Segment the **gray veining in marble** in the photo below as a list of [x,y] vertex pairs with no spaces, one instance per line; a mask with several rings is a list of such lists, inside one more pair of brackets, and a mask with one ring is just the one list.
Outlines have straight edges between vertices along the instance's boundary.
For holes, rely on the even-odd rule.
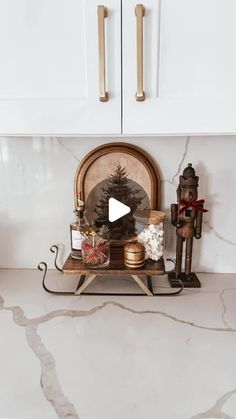
[[[60,137],[4,138],[0,138],[0,174],[2,183],[0,200],[4,223],[0,223],[0,230],[2,241],[0,256],[0,266],[7,268],[36,268],[39,259],[47,257],[49,247],[55,243],[62,243],[68,255],[70,245],[68,225],[73,217],[73,181],[78,164],[88,152],[99,145],[111,142],[110,138],[64,138]],[[209,212],[204,215],[204,225],[202,238],[197,244],[195,240],[193,266],[196,271],[205,272],[236,272],[234,249],[236,245],[234,216],[236,172],[234,159],[235,151],[235,142],[233,137],[193,137],[128,138],[128,142],[142,148],[153,157],[159,167],[162,181],[162,209],[169,214],[170,204],[176,201],[176,188],[178,177],[187,162],[192,162],[200,178],[199,187],[199,197],[205,199]],[[167,218],[166,225],[166,255],[174,257],[174,229]],[[37,240],[38,256],[31,245],[32,240]],[[34,217],[37,208],[38,218],[36,224]],[[54,267],[50,258],[47,266]],[[54,210],[60,204],[61,212]],[[113,142],[119,141],[119,138],[112,138]],[[42,238],[42,225],[45,233]],[[17,202],[17,211],[15,211],[15,202]],[[230,208],[225,205],[230,201]]]
[[217,238],[221,241],[231,246],[236,246],[236,242],[228,239],[224,237],[218,232],[217,231],[217,230],[206,221],[204,223],[208,228],[208,229],[212,231]]
[[62,138],[56,137],[59,145],[65,149],[73,158],[75,160],[78,162],[80,162],[81,158],[77,157],[77,156],[71,148],[66,144],[65,143]]
[[178,177],[181,173],[181,171],[183,167],[183,163],[185,162],[188,152],[189,145],[191,137],[187,136],[184,144],[184,148],[182,154],[180,155],[179,162],[177,162],[177,168],[176,173],[170,178],[172,179],[161,179],[162,184],[163,183],[167,183],[171,185],[176,187],[178,184]]
[[212,407],[206,411],[202,413],[192,416],[191,419],[235,419],[236,417],[236,416],[232,417],[234,416],[229,415],[223,411],[224,406],[227,401],[233,396],[236,394],[236,389],[232,389],[234,390],[229,391],[220,397]]
[[[224,288],[219,295],[222,305],[223,308],[222,313],[222,320],[226,327],[229,327],[228,323],[226,319],[227,308],[225,303],[224,300],[223,296],[226,290]],[[229,291],[228,289],[227,291]]]
[[[222,286],[219,281],[213,286],[205,286],[200,290],[186,290],[181,297],[162,299],[154,299],[146,297],[126,300],[117,299],[101,301],[84,297],[73,297],[68,299],[69,304],[65,304],[65,308],[48,309],[46,313],[38,315],[25,314],[24,304],[8,304],[3,301],[9,298],[0,296],[0,312],[10,312],[16,325],[25,329],[25,336],[29,347],[40,363],[41,371],[40,384],[44,395],[49,404],[53,406],[58,418],[63,419],[80,419],[80,406],[71,399],[61,382],[54,353],[45,342],[45,333],[40,332],[42,326],[62,319],[84,319],[92,317],[96,323],[97,316],[105,319],[107,310],[115,310],[117,318],[124,313],[128,321],[130,315],[140,318],[146,325],[157,324],[166,323],[168,329],[175,330],[176,336],[184,330],[184,342],[190,351],[195,347],[195,330],[202,334],[203,343],[207,335],[210,340],[219,333],[222,340],[224,335],[233,336],[236,332],[236,320],[231,324],[226,319],[229,308],[232,320],[232,308],[226,301],[226,295],[236,291],[236,287],[232,287],[233,279],[230,275],[229,281]],[[205,418],[213,419],[221,418],[234,419],[235,415],[228,413],[225,407],[226,402],[230,401],[235,394],[236,390],[226,389],[225,393],[214,402],[209,397],[209,409],[199,409],[200,413],[195,410],[194,414],[187,416],[183,414],[182,419],[198,419]],[[209,297],[219,310],[218,320],[223,324],[211,325],[210,317],[204,321],[202,316],[197,320],[192,320],[192,312],[182,312],[181,306],[186,304],[191,307],[190,301],[199,301],[207,310]],[[8,296],[7,287],[7,280],[3,285],[0,279],[0,287]],[[159,415],[164,419],[174,419],[163,412]],[[61,307],[60,297],[53,297],[54,306],[58,302]],[[51,323],[50,335],[53,331],[56,323]],[[76,308],[72,308],[72,301],[76,302]],[[122,419],[130,419],[128,414]],[[29,283],[33,287],[32,279]],[[214,284],[211,280],[208,285]],[[124,281],[128,285],[130,281]],[[16,271],[12,271],[14,276]],[[175,351],[179,349],[177,345]],[[210,376],[205,378],[210,380]],[[162,284],[160,287],[165,288]]]
[[[232,287],[227,287],[218,291],[214,290],[204,290],[200,291],[190,290],[186,290],[186,297],[198,294],[200,299],[202,295],[219,295],[222,310],[221,316],[224,327],[220,326],[215,327],[199,322],[189,320],[179,315],[174,315],[165,310],[153,309],[143,309],[139,308],[139,298],[134,307],[119,301],[104,301],[87,309],[60,309],[52,310],[39,316],[33,317],[26,316],[22,307],[18,306],[9,306],[5,304],[2,296],[0,296],[0,311],[11,311],[14,322],[19,326],[25,328],[25,335],[29,346],[39,361],[41,366],[41,376],[40,380],[43,393],[48,402],[54,407],[55,411],[60,419],[79,419],[80,417],[75,405],[71,402],[63,390],[57,372],[57,368],[53,354],[47,348],[40,335],[38,327],[58,318],[81,318],[95,315],[109,307],[113,307],[125,312],[134,314],[136,316],[157,316],[179,325],[190,327],[190,329],[204,330],[210,333],[219,333],[232,334],[236,333],[236,327],[230,326],[226,320],[227,307],[224,301],[224,294],[236,289]],[[191,419],[211,418],[234,419],[234,416],[224,413],[224,405],[236,392],[234,389],[223,394],[211,408],[201,413],[196,413]],[[192,334],[185,339],[186,345],[192,345]],[[163,413],[162,418],[165,419],[173,419],[168,417]],[[146,302],[149,297],[144,297]],[[175,304],[175,298],[172,303]]]
[[55,361],[53,356],[47,349],[45,345],[39,335],[37,330],[37,326],[27,326],[25,330],[26,339],[28,343],[35,355],[39,359],[41,366],[41,378],[40,380],[42,389],[46,398],[52,405],[57,413],[59,418],[62,419],[66,418],[69,419],[79,419],[79,415],[77,413],[75,408],[71,402],[67,399],[62,390],[57,375]]
[[173,176],[171,182],[171,183],[178,184],[179,181],[178,176],[180,175],[183,168],[183,163],[185,162],[188,152],[188,151],[190,140],[191,137],[189,135],[186,139],[186,142],[185,142],[183,154],[179,163],[177,171]]

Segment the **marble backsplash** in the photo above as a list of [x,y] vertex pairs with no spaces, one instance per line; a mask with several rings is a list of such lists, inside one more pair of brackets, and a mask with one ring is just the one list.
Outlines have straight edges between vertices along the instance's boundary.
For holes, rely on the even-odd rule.
[[[35,137],[31,138],[17,137],[6,138],[2,137],[0,141],[0,176],[1,180],[0,195],[0,268],[36,268],[39,261],[44,260],[52,267],[52,254],[48,251],[52,244],[60,244],[62,260],[66,257],[70,251],[69,234],[69,224],[73,218],[73,181],[78,164],[87,153],[98,145],[121,140],[108,138],[63,138]],[[228,137],[191,137],[129,138],[125,140],[142,148],[152,156],[158,165],[162,180],[162,210],[169,212],[170,204],[176,202],[176,189],[179,175],[187,163],[192,162],[200,178],[199,191],[199,198],[205,198],[208,212],[204,217],[203,235],[201,240],[194,242],[193,268],[200,272],[236,272],[236,229],[234,216],[236,209],[236,167],[235,163],[236,147],[236,138],[232,136]],[[165,256],[174,256],[175,240],[175,231],[168,218],[165,227]]]

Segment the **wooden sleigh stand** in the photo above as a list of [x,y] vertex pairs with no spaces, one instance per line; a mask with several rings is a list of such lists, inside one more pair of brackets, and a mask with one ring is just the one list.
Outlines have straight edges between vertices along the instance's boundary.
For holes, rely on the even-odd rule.
[[[179,290],[170,292],[156,293],[153,288],[152,276],[164,275],[165,271],[164,260],[160,258],[159,262],[147,261],[145,266],[139,269],[133,269],[126,268],[122,262],[122,258],[121,249],[112,248],[111,253],[111,262],[109,266],[101,269],[89,269],[83,265],[82,261],[73,259],[69,256],[61,269],[57,263],[58,254],[59,250],[57,244],[50,247],[50,252],[55,253],[54,267],[63,274],[76,275],[78,278],[78,284],[74,291],[58,291],[50,289],[46,284],[47,266],[46,262],[40,262],[38,266],[39,270],[43,271],[43,279],[42,283],[44,290],[50,293],[58,295],[85,295],[90,296],[94,295],[101,296],[149,296],[175,296],[181,293],[183,289],[183,285],[180,280],[176,280],[175,286],[179,286]],[[97,292],[85,291],[94,280],[99,276],[103,277],[107,275],[114,276],[129,275],[133,278],[134,282],[139,286],[142,292],[129,293],[125,292],[114,293],[106,292]]]
[[[78,283],[75,290],[67,291],[59,291],[50,289],[46,284],[47,266],[46,262],[42,262],[37,266],[43,273],[43,288],[50,293],[60,295],[85,295],[89,296],[93,295],[122,296],[172,296],[180,294],[183,289],[183,285],[180,280],[176,280],[175,286],[179,287],[177,290],[168,292],[158,293],[154,292],[153,280],[153,276],[165,275],[165,266],[163,257],[157,262],[148,259],[142,268],[135,269],[126,267],[123,261],[123,247],[121,242],[119,246],[111,246],[110,262],[109,266],[98,268],[89,267],[84,265],[82,260],[74,259],[69,255],[62,268],[59,267],[57,261],[59,250],[57,245],[51,246],[50,251],[55,254],[54,264],[55,268],[63,274],[70,275],[74,275],[78,277]],[[160,176],[155,164],[149,156],[142,150],[132,145],[124,143],[112,143],[97,148],[87,155],[78,168],[75,178],[74,190],[75,206],[79,197],[85,202],[95,185],[95,182],[101,182],[103,178],[109,175],[109,172],[104,174],[106,167],[110,168],[113,161],[123,161],[127,162],[129,177],[132,177],[131,168],[133,171],[134,180],[139,172],[143,189],[147,191],[151,208],[159,210],[160,206]],[[109,275],[113,277],[118,277],[124,275],[130,275],[134,282],[141,291],[132,293],[122,292],[115,293],[107,292],[93,292],[88,290],[90,285],[94,282],[97,277],[105,277]]]

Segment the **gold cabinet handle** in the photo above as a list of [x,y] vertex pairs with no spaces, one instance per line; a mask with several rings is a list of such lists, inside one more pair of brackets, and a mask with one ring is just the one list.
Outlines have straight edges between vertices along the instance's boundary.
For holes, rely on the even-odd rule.
[[145,99],[145,93],[143,89],[143,18],[145,14],[145,7],[141,4],[137,4],[135,8],[136,19],[137,27],[137,85],[136,100],[139,101],[144,101]]
[[105,19],[108,15],[108,10],[105,6],[101,5],[99,5],[97,9],[98,17],[98,40],[99,62],[99,99],[100,101],[105,102],[109,100],[109,95],[107,91],[106,90],[106,79],[105,58]]

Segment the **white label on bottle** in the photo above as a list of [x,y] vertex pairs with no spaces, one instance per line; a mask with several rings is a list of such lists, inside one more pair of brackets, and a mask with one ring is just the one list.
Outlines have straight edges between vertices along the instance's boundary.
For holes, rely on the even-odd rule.
[[81,250],[82,242],[82,236],[80,232],[75,230],[72,230],[72,248],[77,250]]

